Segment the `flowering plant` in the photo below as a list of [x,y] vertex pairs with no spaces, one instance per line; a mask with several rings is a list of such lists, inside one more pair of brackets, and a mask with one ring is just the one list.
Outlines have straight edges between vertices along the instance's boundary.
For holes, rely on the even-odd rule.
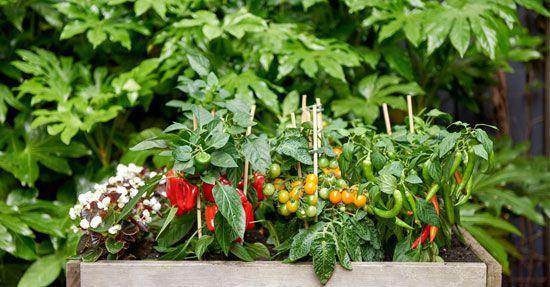
[[[132,164],[127,165],[118,165],[116,175],[111,177],[106,181],[100,184],[96,184],[92,190],[78,196],[78,203],[70,209],[69,216],[76,224],[72,226],[73,232],[83,232],[78,245],[78,253],[81,254],[83,260],[96,260],[107,255],[111,258],[123,259],[140,258],[149,256],[154,241],[149,231],[149,225],[156,219],[161,217],[161,209],[165,200],[164,184],[157,184],[165,181],[154,171],[150,171],[142,167]],[[145,183],[150,180],[156,184],[150,186]]]

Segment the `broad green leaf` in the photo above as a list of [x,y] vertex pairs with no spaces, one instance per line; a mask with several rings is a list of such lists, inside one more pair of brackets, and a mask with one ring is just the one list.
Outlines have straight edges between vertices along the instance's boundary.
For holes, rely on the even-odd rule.
[[295,261],[307,256],[310,252],[311,247],[314,240],[316,236],[318,231],[324,227],[324,222],[321,222],[314,225],[307,229],[301,229],[293,238],[292,243],[288,257],[290,261]]
[[211,164],[218,167],[227,168],[234,168],[238,167],[238,166],[234,159],[227,153],[220,151],[216,151],[211,154],[212,157]]
[[270,150],[270,146],[267,138],[263,133],[260,137],[252,136],[247,137],[243,146],[243,152],[245,159],[249,161],[253,170],[265,173],[265,172],[271,163]]
[[314,240],[311,247],[311,253],[313,260],[313,265],[315,273],[320,280],[321,284],[325,284],[330,278],[333,274],[336,262],[336,251],[335,244],[334,240],[331,235],[324,233],[326,234],[321,235]]
[[454,18],[451,17],[452,13],[439,13],[433,12],[428,16],[426,25],[425,30],[425,34],[427,37],[427,50],[428,54],[431,54],[444,43],[447,37],[454,22]]
[[242,206],[240,198],[237,192],[234,187],[218,183],[213,189],[213,193],[215,201],[218,206],[220,212],[237,235],[238,237],[243,238],[245,229],[245,215],[244,210]]
[[477,225],[480,227],[484,228],[488,226],[496,228],[512,233],[516,235],[521,236],[521,232],[514,225],[507,221],[499,217],[494,216],[488,213],[477,213],[471,216],[461,216],[461,223],[464,223],[472,225]]
[[10,215],[4,214],[0,214],[0,224],[7,228],[8,229],[18,234],[31,237],[34,237],[34,235],[30,228],[29,229],[28,225],[23,222],[17,217]]
[[234,242],[231,244],[230,251],[231,253],[240,259],[246,262],[249,262],[254,261],[254,258],[250,255],[245,247],[238,243]]
[[450,32],[450,40],[452,44],[456,49],[459,53],[462,58],[467,51],[470,41],[470,26],[467,18],[463,17],[456,17],[453,27]]
[[207,235],[203,235],[202,237],[198,239],[196,244],[195,247],[195,254],[199,260],[202,260],[202,257],[207,250],[210,245],[211,244],[212,244],[215,238],[211,236]]
[[165,219],[162,226],[155,239],[157,240],[169,224],[171,223],[175,216],[178,209],[177,207],[171,207],[168,214]]
[[439,227],[441,226],[439,218],[435,209],[432,203],[425,200],[419,197],[416,198],[417,206],[417,214],[419,219],[423,222],[430,225]]
[[438,147],[438,153],[440,158],[442,158],[456,146],[457,141],[460,137],[460,133],[448,133],[443,139],[440,143]]
[[65,263],[65,258],[57,254],[52,254],[38,259],[28,268],[21,278],[18,284],[18,287],[36,287],[47,286],[51,284],[59,275],[62,269],[62,265]]
[[191,229],[195,225],[196,219],[196,212],[190,212],[188,213],[174,218],[169,224],[167,229],[158,236],[157,241],[158,246],[165,247],[169,247],[181,240]]
[[387,194],[393,194],[397,186],[397,180],[393,175],[385,173],[386,174],[381,174],[379,177],[379,186],[381,191]]
[[198,53],[194,53],[192,54],[188,54],[186,55],[189,62],[189,63],[195,72],[197,72],[200,76],[204,76],[208,75],[210,68],[210,61],[203,55]]
[[245,245],[244,245],[246,249],[250,255],[254,260],[263,259],[270,259],[270,252],[268,248],[263,244],[259,242],[255,242],[257,243],[245,243]]
[[483,229],[474,226],[469,224],[462,224],[462,226],[487,250],[502,266],[504,272],[509,272],[509,264],[508,257],[504,248],[502,245]]
[[475,35],[478,42],[478,47],[488,55],[492,59],[496,58],[497,37],[497,33],[494,28],[485,19],[478,17],[471,17],[470,22],[472,31],[476,31]]
[[114,254],[118,253],[124,246],[124,242],[115,240],[114,238],[108,238],[105,243],[105,245],[109,253]]
[[227,221],[224,216],[218,213],[215,218],[215,237],[218,244],[226,256],[229,254],[230,247],[232,243],[233,239],[233,233],[231,225]]

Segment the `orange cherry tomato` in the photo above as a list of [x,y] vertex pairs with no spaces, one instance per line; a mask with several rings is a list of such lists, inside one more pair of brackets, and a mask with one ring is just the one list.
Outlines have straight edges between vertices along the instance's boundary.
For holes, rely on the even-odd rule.
[[335,147],[334,146],[333,151],[336,155],[338,158],[342,153],[342,148],[340,147]]
[[342,198],[342,194],[337,190],[332,190],[329,195],[329,199],[331,203],[336,204],[340,202]]
[[354,205],[358,208],[365,206],[367,201],[367,197],[364,195],[358,195],[355,199],[354,201]]
[[346,190],[342,192],[342,202],[345,204],[349,204],[354,202],[355,198],[355,194]]
[[298,199],[303,196],[303,192],[300,187],[295,187],[291,190],[290,195],[290,197],[297,200]]
[[341,170],[338,168],[337,168],[333,170],[333,172],[336,178],[339,179],[342,177],[341,174]]
[[297,180],[290,183],[291,187],[294,187],[292,188],[297,187],[303,185],[303,182],[301,180]]
[[329,168],[323,168],[322,170],[325,175],[327,175],[331,173],[331,169]]
[[280,191],[285,189],[285,185],[284,180],[280,178],[276,178],[273,183],[273,186],[274,184],[276,190]]
[[304,185],[304,190],[306,194],[310,195],[315,193],[317,187],[316,183],[310,182],[306,182],[305,187]]
[[306,178],[306,183],[308,182],[312,182],[316,184],[317,184],[318,180],[318,178],[316,174],[308,174]]

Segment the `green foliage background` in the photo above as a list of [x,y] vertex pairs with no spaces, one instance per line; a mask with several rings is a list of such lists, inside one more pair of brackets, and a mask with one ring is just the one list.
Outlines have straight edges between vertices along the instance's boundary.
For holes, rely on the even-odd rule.
[[175,120],[176,108],[188,102],[201,103],[207,107],[215,101],[237,98],[258,104],[262,131],[272,135],[287,124],[289,113],[298,109],[298,95],[305,94],[321,98],[328,115],[378,124],[379,104],[385,102],[395,109],[406,109],[404,95],[415,95],[416,109],[439,106],[438,92],[445,91],[474,112],[478,111],[476,96],[493,83],[492,74],[499,69],[511,71],[507,61],[528,61],[540,57],[541,38],[529,35],[518,20],[517,9],[522,6],[547,17],[549,13],[541,0],[451,0],[442,2],[423,0],[348,0],[344,1],[310,0],[220,1],[178,0],[0,0],[0,124],[0,244],[3,266],[1,285],[44,286],[56,280],[68,255],[74,254],[76,239],[68,230],[67,210],[78,194],[110,172],[115,161],[144,163],[148,152],[130,152],[127,147],[159,133],[160,128]]

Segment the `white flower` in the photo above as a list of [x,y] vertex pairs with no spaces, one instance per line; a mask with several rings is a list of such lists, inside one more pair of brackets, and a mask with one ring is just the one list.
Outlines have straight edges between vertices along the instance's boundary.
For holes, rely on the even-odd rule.
[[103,198],[101,202],[102,202],[105,207],[106,207],[110,204],[111,200],[112,199],[108,196],[104,198]]
[[161,208],[161,204],[157,202],[158,203],[153,204],[152,209],[154,210],[152,211],[159,212]]
[[102,222],[102,218],[100,216],[96,215],[97,216],[94,216],[90,222],[90,227],[95,228],[99,226]]
[[135,188],[131,188],[130,191],[130,197],[132,197],[136,196],[139,191],[139,190]]
[[76,226],[72,225],[71,228],[71,230],[75,233],[77,233],[81,230]]
[[113,235],[119,233],[117,232],[121,230],[121,225],[119,224],[115,224],[117,225],[112,226],[108,229],[108,233],[113,234]]
[[150,199],[145,199],[144,201],[143,199],[143,204],[146,205],[150,206],[151,204],[149,200]]
[[111,177],[108,179],[108,183],[112,185],[116,184],[117,180],[116,177]]
[[143,167],[138,166],[134,165],[136,164],[130,163],[128,167],[128,170],[132,172],[138,174],[136,173],[141,173],[143,171]]
[[143,211],[142,214],[145,218],[150,217],[150,213],[147,209]]
[[84,204],[88,203],[91,193],[92,192],[85,192],[87,193],[83,193],[78,196],[78,200],[80,204]]
[[116,192],[121,194],[123,196],[127,194],[128,192],[128,191],[125,187],[121,186],[117,186],[116,188]]
[[82,219],[80,222],[80,224],[79,224],[81,228],[85,230],[86,229],[88,229],[90,225],[88,221],[86,219]]
[[116,170],[117,170],[117,174],[126,174],[128,171],[128,167],[122,164],[118,164]]
[[157,172],[153,171],[149,173],[148,177],[150,177],[151,178],[156,176],[157,174]]
[[77,216],[76,212],[74,207],[72,207],[71,209],[70,207],[69,214],[71,220],[75,220]]

